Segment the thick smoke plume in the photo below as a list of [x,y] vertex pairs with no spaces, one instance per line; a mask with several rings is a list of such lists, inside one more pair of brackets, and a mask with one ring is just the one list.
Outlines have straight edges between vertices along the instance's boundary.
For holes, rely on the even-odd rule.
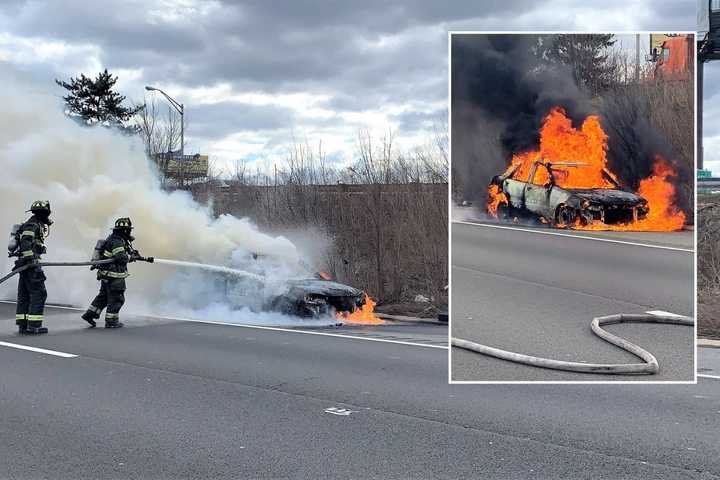
[[[249,220],[229,216],[213,217],[210,209],[197,203],[185,192],[168,192],[161,190],[151,162],[146,158],[140,140],[101,127],[85,128],[63,115],[62,100],[49,94],[49,89],[29,85],[14,73],[1,73],[0,104],[4,106],[0,122],[0,151],[3,179],[0,195],[0,224],[9,232],[12,224],[25,221],[30,203],[36,199],[50,199],[55,223],[46,242],[48,248],[47,261],[88,260],[96,240],[108,236],[116,217],[131,216],[135,227],[135,246],[145,255],[232,267],[267,276],[267,283],[253,282],[255,290],[248,298],[258,299],[284,290],[284,279],[306,275],[302,255],[288,238],[261,233]],[[130,264],[126,311],[194,316],[209,316],[222,320],[279,322],[278,315],[257,315],[241,310],[233,310],[227,299],[227,286],[206,272],[139,263]],[[85,268],[47,268],[49,302],[86,306],[99,288],[94,273]],[[0,298],[14,298],[16,280],[0,285]],[[9,272],[14,259],[0,260],[0,268]]]
[[[651,126],[648,98],[640,85],[618,84],[614,91],[603,94],[601,98],[591,98],[590,94],[577,85],[569,68],[557,63],[550,63],[538,57],[533,50],[541,37],[537,35],[453,35],[451,48],[452,70],[452,149],[453,181],[458,182],[465,199],[474,200],[483,205],[486,198],[487,186],[493,175],[503,172],[513,155],[537,147],[542,120],[553,106],[562,106],[577,128],[588,114],[600,114],[602,126],[608,134],[608,161],[610,169],[617,174],[625,186],[637,190],[640,180],[650,174],[656,155],[661,154],[670,161],[675,161],[672,147],[659,131]],[[691,162],[675,164],[680,183],[692,178]],[[692,192],[678,188],[679,205],[690,204],[685,197]],[[551,37],[544,36],[541,41],[551,41]]]
[[545,69],[531,50],[539,38],[535,35],[453,35],[452,40],[452,145],[453,167],[464,179],[465,193],[475,200],[484,200],[488,183],[492,176],[502,172],[509,163],[512,154],[536,147],[539,141],[539,131],[543,118],[553,106],[562,105],[574,123],[579,122],[592,111],[590,102],[573,81],[569,72],[561,68]]

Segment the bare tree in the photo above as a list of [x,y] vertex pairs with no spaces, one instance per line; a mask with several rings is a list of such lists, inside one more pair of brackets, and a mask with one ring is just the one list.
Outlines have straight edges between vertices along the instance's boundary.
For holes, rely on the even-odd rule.
[[168,105],[167,112],[163,114],[164,108],[160,107],[157,100],[153,99],[149,102],[144,103],[136,116],[135,122],[145,145],[147,156],[156,162],[161,176],[161,185],[166,186],[168,179],[168,173],[171,166],[178,170],[175,175],[180,177],[180,183],[184,183],[183,166],[181,161],[176,165],[172,163],[175,157],[175,152],[180,151],[181,133],[181,119]]

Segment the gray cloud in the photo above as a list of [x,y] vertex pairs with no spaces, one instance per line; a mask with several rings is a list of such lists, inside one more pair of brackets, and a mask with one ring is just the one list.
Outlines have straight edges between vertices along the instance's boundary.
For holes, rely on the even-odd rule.
[[292,127],[295,115],[294,111],[287,108],[275,106],[261,106],[243,103],[231,102],[222,102],[222,103],[193,106],[185,111],[191,123],[189,132],[193,137],[197,137],[216,140],[240,131],[254,131],[273,130]]
[[[447,29],[592,29],[595,24],[614,29],[694,29],[694,7],[685,0],[611,0],[604,2],[602,10],[583,2],[564,0],[501,0],[440,2],[428,0],[342,2],[332,1],[242,1],[163,3],[135,0],[93,2],[86,0],[31,0],[3,2],[0,8],[0,31],[16,37],[98,47],[100,64],[112,70],[123,69],[141,72],[129,85],[128,97],[142,96],[142,84],[172,85],[190,88],[228,83],[236,93],[261,92],[268,94],[307,93],[326,96],[329,100],[318,106],[338,112],[381,112],[389,105],[414,105],[415,110],[392,117],[408,137],[425,130],[427,106],[447,103]],[[232,133],[291,128],[306,129],[332,125],[335,120],[310,118],[289,107],[240,105],[229,100],[213,105],[188,105],[194,142],[202,146]],[[47,77],[81,73],[47,65]],[[25,65],[36,76],[41,75],[42,65]],[[638,19],[628,17],[628,11]]]

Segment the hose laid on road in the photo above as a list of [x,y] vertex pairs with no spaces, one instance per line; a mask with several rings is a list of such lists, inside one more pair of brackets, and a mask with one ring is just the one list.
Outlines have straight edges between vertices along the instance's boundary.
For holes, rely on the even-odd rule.
[[0,284],[1,284],[13,276],[25,270],[36,267],[60,267],[83,266],[94,266],[112,263],[116,260],[112,259],[106,259],[104,260],[81,262],[43,262],[29,263],[15,269],[0,279]]
[[611,374],[656,374],[659,370],[657,359],[649,352],[639,346],[608,332],[600,327],[607,325],[626,323],[647,323],[695,326],[694,319],[685,316],[675,315],[631,314],[617,314],[594,318],[591,324],[592,331],[602,339],[642,359],[646,363],[622,364],[598,364],[578,362],[562,361],[516,353],[453,337],[451,339],[451,344],[457,347],[509,361],[537,367],[575,372]]

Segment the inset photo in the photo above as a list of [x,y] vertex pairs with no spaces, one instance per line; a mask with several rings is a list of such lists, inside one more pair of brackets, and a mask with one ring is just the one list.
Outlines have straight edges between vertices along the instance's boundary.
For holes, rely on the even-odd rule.
[[694,382],[696,332],[694,303],[695,235],[694,229],[695,113],[695,37],[689,32],[507,34],[460,32],[450,34],[451,227],[450,382]]

